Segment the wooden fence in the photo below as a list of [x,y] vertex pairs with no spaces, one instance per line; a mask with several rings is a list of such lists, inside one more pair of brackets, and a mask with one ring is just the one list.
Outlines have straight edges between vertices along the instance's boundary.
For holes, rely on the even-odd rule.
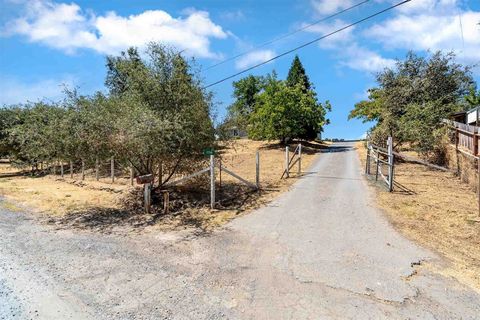
[[479,147],[480,127],[475,126],[462,123],[450,120],[444,119],[442,122],[446,124],[454,133],[454,139],[456,148],[458,149],[458,147],[463,148],[469,151],[472,155],[477,156],[479,153]]
[[[388,188],[389,192],[392,192],[394,187],[394,159],[393,144],[392,137],[389,137],[387,141],[387,149],[375,145],[367,141],[367,155],[365,172],[368,176],[372,174],[371,165],[372,159],[375,165],[375,179],[377,182],[380,177],[385,182]],[[383,173],[383,168],[387,168],[387,172]]]

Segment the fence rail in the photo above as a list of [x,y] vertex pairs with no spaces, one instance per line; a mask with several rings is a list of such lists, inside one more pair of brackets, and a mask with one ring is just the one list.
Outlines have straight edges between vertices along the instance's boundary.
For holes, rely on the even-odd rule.
[[[365,172],[367,175],[371,175],[371,166],[372,158],[375,165],[375,180],[378,181],[379,177],[385,182],[388,188],[389,192],[392,192],[394,187],[394,159],[393,144],[392,137],[389,137],[387,141],[387,149],[375,145],[367,141],[367,155]],[[388,170],[385,174],[383,171],[384,167]]]
[[479,155],[479,147],[480,131],[480,127],[475,126],[462,123],[450,120],[445,119],[441,121],[448,126],[455,134],[455,145],[457,148],[460,147],[467,149],[471,154],[475,156]]

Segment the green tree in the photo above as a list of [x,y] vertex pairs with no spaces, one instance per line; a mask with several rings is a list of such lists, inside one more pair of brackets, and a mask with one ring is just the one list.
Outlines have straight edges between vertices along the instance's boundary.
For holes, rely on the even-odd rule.
[[249,118],[253,111],[257,96],[262,90],[265,84],[265,80],[263,77],[250,75],[238,81],[233,82],[234,91],[232,96],[235,100],[228,108],[228,112],[224,126],[235,126],[242,130],[247,130]]
[[13,160],[28,164],[33,167],[37,167],[39,163],[49,161],[58,154],[58,145],[61,138],[59,134],[58,125],[65,116],[65,110],[55,105],[50,105],[43,102],[31,104],[23,107],[23,112],[22,121],[10,128],[8,134],[8,138],[11,144],[15,145],[16,149],[14,155]]
[[[139,133],[145,134],[143,145],[125,143],[133,150],[122,150],[123,155],[130,155],[128,160],[143,173],[154,173],[160,164],[164,165],[165,169],[172,174],[178,170],[188,170],[197,160],[201,159],[201,150],[214,143],[214,132],[211,117],[212,95],[204,90],[199,77],[193,70],[194,61],[188,61],[177,52],[164,46],[151,42],[146,51],[147,59],[142,59],[136,49],[130,49],[119,56],[107,58],[107,75],[106,84],[110,91],[111,98],[127,101],[131,109],[126,109],[124,113],[130,112],[124,120],[123,125],[127,125],[128,121],[138,124],[138,128],[124,128],[122,137],[136,137],[138,144],[141,140]],[[135,153],[137,148],[144,150],[146,145],[150,146],[155,142],[155,153]],[[163,131],[161,140],[158,125],[162,124],[169,132]],[[152,120],[139,123],[136,117],[143,119],[148,116],[152,116]],[[132,156],[138,154],[137,158]],[[151,131],[146,130],[151,127]]]
[[310,124],[318,133],[326,122],[325,116],[330,107],[328,101],[325,105],[319,104],[313,91],[304,92],[300,84],[293,87],[287,85],[285,81],[278,80],[275,73],[267,76],[264,91],[258,95],[254,110],[249,120],[249,136],[254,139],[265,140],[272,140],[279,139],[281,143],[285,143],[292,139],[299,138],[306,134],[305,123]]
[[[301,62],[297,54],[290,67],[286,81],[287,86],[292,87],[299,86],[304,94],[307,96],[312,95],[316,95],[313,84],[311,83]],[[320,131],[318,125],[316,125],[316,121],[311,119],[305,119],[303,124],[304,128],[301,138],[310,140],[315,139]]]
[[469,107],[473,107],[480,106],[480,91],[479,89],[476,93],[475,88],[475,86],[471,86],[469,91],[468,95],[465,96],[465,100],[467,103]]
[[397,61],[395,68],[389,68],[377,74],[378,87],[370,90],[369,99],[356,104],[354,109],[350,113],[349,118],[357,118],[368,121],[378,121],[371,134],[379,142],[384,141],[388,135],[392,136],[398,145],[407,142],[426,157],[430,157],[436,161],[440,162],[444,161],[444,152],[440,145],[442,140],[441,128],[439,126],[441,119],[446,118],[452,113],[464,108],[462,100],[473,82],[469,66],[465,67],[455,62],[455,55],[451,53],[444,54],[439,51],[427,58],[419,56],[410,52],[403,61]]
[[297,54],[290,67],[286,81],[288,86],[293,87],[297,85],[301,86],[303,92],[305,93],[310,90],[312,86],[304,68]]
[[9,157],[14,158],[18,151],[19,147],[14,140],[10,139],[10,135],[11,129],[17,125],[21,124],[24,120],[25,113],[23,108],[19,105],[9,106],[10,107],[5,106],[0,109],[0,157]]

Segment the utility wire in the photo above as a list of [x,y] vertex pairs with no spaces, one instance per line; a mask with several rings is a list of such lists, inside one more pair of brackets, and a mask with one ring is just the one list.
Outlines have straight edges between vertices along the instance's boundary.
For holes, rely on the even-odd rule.
[[352,23],[320,37],[314,39],[301,45],[289,50],[269,59],[252,66],[227,77],[212,83],[204,87],[204,89],[211,87],[249,71],[291,53],[305,47],[331,36],[344,30],[352,27],[374,17],[382,14],[393,9],[413,0],[405,0],[375,13]]
[[345,12],[349,11],[366,3],[371,0],[365,0],[361,2],[349,7],[323,18],[313,22],[301,28],[295,30],[289,33],[285,34],[273,39],[256,46],[249,50],[238,54],[214,64],[204,69],[206,71],[216,67],[225,63],[236,59],[254,51],[258,49],[266,46],[286,38],[298,33],[320,23],[324,21],[328,20]]

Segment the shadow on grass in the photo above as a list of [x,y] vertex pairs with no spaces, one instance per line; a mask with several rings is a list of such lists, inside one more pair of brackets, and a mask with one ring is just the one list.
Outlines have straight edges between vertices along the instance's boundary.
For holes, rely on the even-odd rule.
[[159,224],[170,230],[183,229],[191,227],[195,229],[194,235],[208,235],[213,229],[219,211],[234,210],[233,216],[237,216],[250,207],[258,206],[261,202],[260,197],[263,192],[275,191],[275,189],[269,189],[258,192],[246,186],[236,183],[224,183],[221,187],[217,186],[215,210],[210,210],[210,191],[204,188],[194,187],[177,187],[168,190],[169,196],[169,208],[168,213],[164,213],[164,203],[162,190],[155,190],[152,194],[152,204],[150,213],[145,213],[143,205],[143,189],[133,189],[124,199],[120,209],[108,208],[99,208],[95,207],[86,209],[72,211],[61,217],[50,218],[45,221],[59,229],[70,228],[108,233],[123,229],[130,230],[141,230],[147,227]]

